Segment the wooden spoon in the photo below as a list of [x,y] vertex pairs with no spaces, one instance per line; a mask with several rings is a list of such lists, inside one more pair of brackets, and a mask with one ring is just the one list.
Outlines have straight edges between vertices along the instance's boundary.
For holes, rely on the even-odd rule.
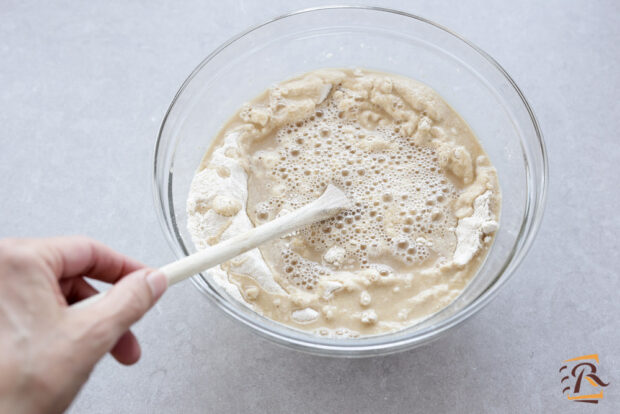
[[[334,185],[329,184],[323,194],[316,200],[292,212],[210,247],[166,265],[158,269],[167,276],[169,286],[179,282],[193,275],[225,262],[270,240],[287,234],[307,225],[332,217],[340,211],[351,207],[349,200],[343,192]],[[72,305],[74,307],[83,307],[98,301],[106,292],[102,292]]]

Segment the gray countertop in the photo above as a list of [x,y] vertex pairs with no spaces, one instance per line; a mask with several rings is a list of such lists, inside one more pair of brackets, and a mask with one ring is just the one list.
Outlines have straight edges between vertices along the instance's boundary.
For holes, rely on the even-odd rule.
[[[426,347],[390,356],[357,360],[339,360],[306,355],[274,345],[227,318],[188,283],[173,288],[135,328],[144,350],[142,359],[135,367],[121,367],[108,356],[99,364],[69,412],[73,413],[324,412],[620,412],[619,254],[620,108],[620,3],[613,1],[541,1],[503,2],[469,0],[456,2],[386,1],[381,4],[415,13],[452,28],[495,57],[519,84],[535,110],[546,138],[550,162],[550,183],[546,213],[536,243],[517,272],[491,304],[459,328]],[[157,265],[173,259],[156,219],[151,192],[152,148],[161,119],[178,86],[201,59],[228,38],[247,27],[288,10],[306,7],[311,3],[300,1],[159,1],[49,2],[4,0],[0,6],[0,236],[34,236],[79,233],[94,237],[144,262]],[[611,383],[599,405],[571,403],[562,394],[558,370],[564,359],[598,352],[601,376]]]

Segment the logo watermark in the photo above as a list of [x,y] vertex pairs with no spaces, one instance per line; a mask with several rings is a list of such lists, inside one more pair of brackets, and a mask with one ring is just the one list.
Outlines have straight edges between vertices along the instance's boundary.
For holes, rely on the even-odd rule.
[[604,395],[603,388],[609,386],[609,382],[605,383],[596,372],[600,363],[598,354],[591,354],[570,359],[563,361],[564,365],[560,368],[559,373],[563,376],[561,380],[563,394],[567,395],[569,401],[598,404],[599,400],[602,400]]

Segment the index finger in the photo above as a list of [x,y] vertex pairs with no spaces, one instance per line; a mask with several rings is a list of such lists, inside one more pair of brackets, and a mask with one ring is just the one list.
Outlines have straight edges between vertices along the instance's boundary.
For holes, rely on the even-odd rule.
[[147,266],[115,251],[109,247],[95,240],[81,236],[70,236],[41,239],[35,241],[43,248],[44,256],[58,279],[80,276],[86,276],[110,283],[114,283],[127,274]]

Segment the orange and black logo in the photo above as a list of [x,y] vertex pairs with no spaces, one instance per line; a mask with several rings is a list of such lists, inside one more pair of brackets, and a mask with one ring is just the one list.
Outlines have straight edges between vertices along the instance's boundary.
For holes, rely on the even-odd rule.
[[599,400],[603,400],[603,388],[610,385],[604,382],[597,373],[599,362],[598,354],[591,354],[569,359],[564,361],[564,364],[559,371],[562,376],[561,383],[563,388],[562,392],[567,395],[568,400],[579,402],[598,404]]

